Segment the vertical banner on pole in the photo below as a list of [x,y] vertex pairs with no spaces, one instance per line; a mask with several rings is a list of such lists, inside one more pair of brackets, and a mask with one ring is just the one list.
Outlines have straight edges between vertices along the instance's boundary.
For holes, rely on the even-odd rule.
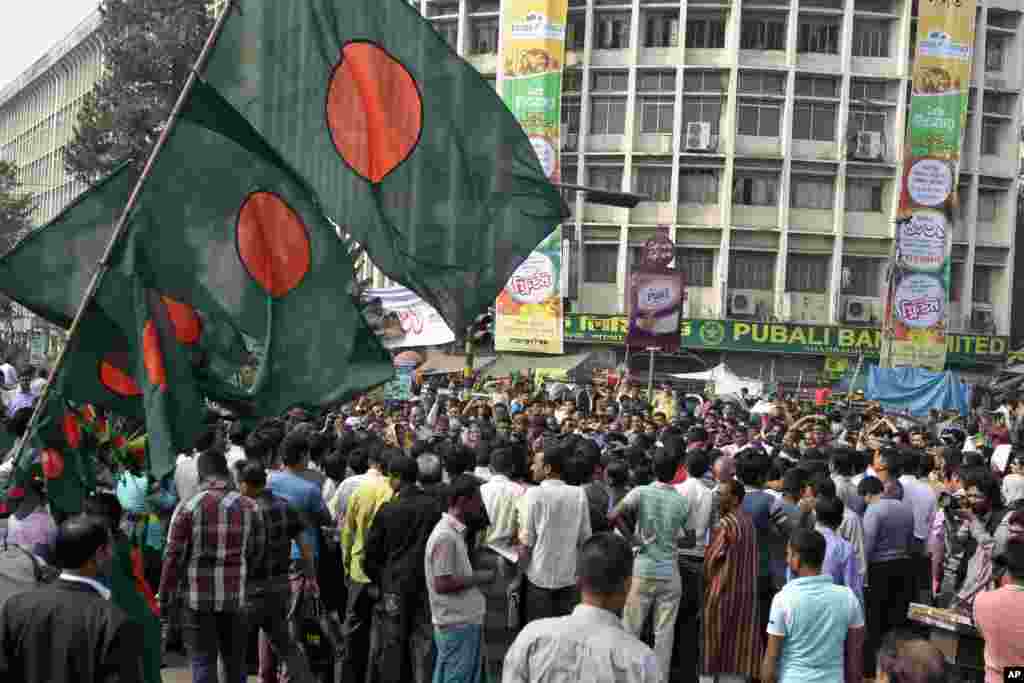
[[[531,141],[546,175],[554,183],[561,177],[559,153],[562,73],[568,0],[503,0],[501,7],[501,48],[499,57],[502,96],[510,110],[517,118]],[[512,276],[496,301],[495,350],[563,354],[564,330],[561,269],[569,266],[562,262],[562,230],[558,228],[542,242]]]
[[676,352],[680,345],[680,320],[684,291],[683,272],[668,268],[674,257],[674,244],[669,237],[667,227],[659,227],[656,235],[645,243],[641,253],[641,263],[630,273],[627,294],[629,301],[629,327],[626,341],[627,345],[669,352]]
[[922,0],[919,4],[918,30],[897,227],[895,254],[888,283],[882,365],[888,367],[913,366],[941,372],[945,367],[949,293],[951,276],[951,244],[963,129],[966,116],[975,32],[976,0],[945,2],[941,0]]

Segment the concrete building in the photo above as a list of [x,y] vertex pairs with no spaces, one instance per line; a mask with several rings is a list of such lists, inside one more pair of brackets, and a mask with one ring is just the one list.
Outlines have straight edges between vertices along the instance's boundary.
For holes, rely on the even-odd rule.
[[[576,197],[567,234],[572,240],[570,329],[594,322],[620,327],[629,265],[658,225],[667,225],[677,245],[677,266],[686,272],[688,319],[720,321],[727,335],[733,326],[849,327],[876,332],[882,320],[885,271],[892,246],[917,23],[912,0],[711,0],[664,2],[645,0],[570,0],[562,107],[564,182],[644,193],[653,198],[631,210],[587,204]],[[967,337],[1008,335],[1011,317],[1022,73],[1024,42],[1019,35],[1023,4],[1008,0],[979,2],[976,49],[960,180],[961,213],[953,238],[953,285],[950,329]],[[499,0],[423,0],[420,10],[459,53],[491,80],[496,76]]]
[[19,179],[26,190],[34,195],[37,203],[32,217],[35,224],[40,225],[52,219],[85,188],[65,171],[62,156],[64,148],[73,137],[75,122],[84,96],[90,92],[102,73],[102,48],[97,31],[100,23],[99,11],[88,16],[70,33],[12,82],[0,90],[0,156],[13,162],[19,167]]

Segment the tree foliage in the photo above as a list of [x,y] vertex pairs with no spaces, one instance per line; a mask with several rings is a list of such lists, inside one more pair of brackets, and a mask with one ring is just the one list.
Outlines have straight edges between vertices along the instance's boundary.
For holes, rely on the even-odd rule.
[[77,119],[74,137],[65,150],[64,162],[68,171],[77,178],[91,183],[129,161],[142,168],[215,22],[208,10],[208,0],[102,0],[100,7],[102,19],[99,31],[104,47],[105,74],[92,92],[85,98]]
[[30,193],[22,192],[20,183],[17,178],[17,168],[13,163],[6,161],[0,161],[0,253],[4,252],[9,248],[19,239],[27,233],[31,226],[30,216],[34,206],[34,201]]

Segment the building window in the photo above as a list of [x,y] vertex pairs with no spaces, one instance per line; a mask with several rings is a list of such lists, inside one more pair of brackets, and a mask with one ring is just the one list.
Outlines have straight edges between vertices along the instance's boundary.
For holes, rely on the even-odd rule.
[[823,292],[828,289],[829,273],[829,257],[816,254],[790,254],[786,264],[786,292]]
[[886,83],[879,81],[855,79],[851,81],[850,92],[851,100],[885,101],[889,100],[886,90]]
[[472,20],[472,32],[471,30],[472,41],[471,50],[473,54],[497,54],[498,42],[499,21],[496,17],[492,19],[478,19]]
[[885,21],[857,20],[854,22],[852,56],[889,58],[889,24]]
[[834,141],[836,124],[836,105],[831,103],[813,102],[799,102],[795,105],[793,129],[793,138],[800,140],[825,141]]
[[882,212],[883,190],[883,182],[879,180],[863,180],[851,180],[847,183],[846,194],[846,210],[858,212],[874,212],[878,213]]
[[973,274],[972,299],[973,303],[992,304],[992,289],[993,269],[990,267],[976,265]]
[[950,277],[949,294],[951,301],[959,301],[963,280],[964,263],[955,261],[951,263]]
[[[578,176],[578,166],[574,164],[564,164],[561,169],[561,182],[567,184],[573,185],[577,184]],[[571,210],[575,209],[577,191],[569,189],[562,189],[561,192],[563,198]]]
[[675,71],[646,71],[638,73],[637,80],[637,88],[638,92],[659,92],[674,93],[675,89]]
[[781,112],[780,103],[772,101],[741,100],[739,105],[738,120],[738,135],[765,137],[779,137]]
[[833,210],[833,202],[834,182],[830,179],[794,178],[792,183],[791,202],[791,208],[804,209]]
[[457,50],[457,46],[458,26],[456,21],[446,21],[444,22],[432,22],[434,29],[448,44],[453,50]]
[[998,36],[989,33],[986,37],[985,71],[1002,71],[1004,66],[1005,56],[1006,38],[1002,36]]
[[683,273],[686,287],[712,287],[714,274],[714,251],[709,249],[699,249],[677,248],[675,252],[676,260],[675,268]]
[[797,32],[796,47],[796,52],[814,52],[821,54],[833,55],[839,53],[839,23],[831,20],[811,20],[805,19],[800,21],[800,25]]
[[586,20],[585,15],[578,14],[568,16],[566,27],[566,50],[583,50],[585,45],[586,25]]
[[671,194],[671,166],[644,166],[635,168],[634,179],[635,192],[648,197],[649,201],[662,202],[670,202]]
[[597,17],[595,29],[594,49],[628,49],[630,32],[630,14],[602,14]]
[[619,248],[617,244],[584,244],[584,282],[596,284],[615,284],[617,280],[617,269]]
[[737,174],[734,180],[733,195],[733,203],[739,205],[776,207],[778,203],[778,178],[766,175],[742,174]]
[[999,203],[1001,193],[990,191],[978,191],[978,204],[977,221],[991,223],[996,221],[999,211]]
[[983,119],[982,125],[981,152],[982,155],[989,155],[998,156],[1000,153],[999,147],[1000,133],[1002,126],[1001,121]]
[[704,121],[710,123],[711,136],[718,135],[722,104],[721,98],[715,97],[683,97],[683,115],[682,128],[685,132],[688,123]]
[[614,134],[619,135],[624,134],[626,113],[626,102],[625,98],[601,97],[593,97],[591,103],[590,134]]
[[741,29],[741,49],[772,50],[785,50],[786,25],[785,21],[750,18],[742,20]]
[[592,90],[596,92],[626,92],[628,89],[628,76],[626,72],[612,71],[605,71],[601,72],[594,72],[592,76]]
[[802,97],[833,98],[838,97],[839,83],[839,79],[825,76],[809,76],[801,75],[796,77],[795,86],[795,96]]
[[881,110],[850,106],[849,124],[850,132],[871,131],[879,132],[884,134],[886,130],[887,113]]
[[844,256],[843,261],[841,286],[843,294],[847,295],[869,297],[879,297],[882,270],[886,262],[882,259],[848,256]]
[[597,189],[614,192],[622,192],[623,169],[621,167],[609,166],[596,166],[589,169],[589,185]]
[[574,134],[579,132],[580,120],[580,102],[576,100],[569,102],[563,100],[561,112],[561,121],[563,129],[566,133]]
[[640,97],[641,127],[641,133],[650,134],[656,133],[669,134],[673,133],[674,101],[671,97]]
[[717,171],[708,169],[685,169],[680,171],[679,180],[679,204],[694,206],[719,204],[719,176]]
[[578,69],[567,69],[563,71],[562,86],[563,92],[580,92],[582,89],[582,70]]
[[726,23],[724,18],[696,18],[686,20],[686,47],[693,49],[721,49],[725,47],[725,41]]
[[785,74],[776,72],[754,72],[744,71],[739,74],[738,90],[742,93],[765,95],[785,95]]
[[731,252],[730,258],[728,285],[732,289],[757,290],[773,290],[775,277],[775,254],[759,252]]
[[723,92],[726,88],[726,72],[713,71],[687,70],[684,75],[684,87],[683,89],[685,93],[698,93],[702,92],[715,93]]
[[645,28],[644,46],[649,48],[666,47],[678,47],[678,41],[679,17],[678,13],[653,13],[647,16]]

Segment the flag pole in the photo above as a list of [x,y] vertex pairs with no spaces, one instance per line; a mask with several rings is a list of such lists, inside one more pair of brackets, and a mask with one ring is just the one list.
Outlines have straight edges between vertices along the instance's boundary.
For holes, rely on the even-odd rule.
[[92,302],[109,268],[109,261],[117,245],[126,232],[129,217],[151,172],[156,159],[169,137],[207,61],[228,17],[235,4],[235,0],[226,0],[226,4],[216,21],[199,54],[137,181],[116,225],[104,252],[98,263],[68,332],[67,340],[56,360],[47,382],[36,401],[35,408],[24,433],[17,443],[15,470],[21,457],[25,443],[32,433],[40,417],[54,379],[63,367],[68,350],[88,307]]

